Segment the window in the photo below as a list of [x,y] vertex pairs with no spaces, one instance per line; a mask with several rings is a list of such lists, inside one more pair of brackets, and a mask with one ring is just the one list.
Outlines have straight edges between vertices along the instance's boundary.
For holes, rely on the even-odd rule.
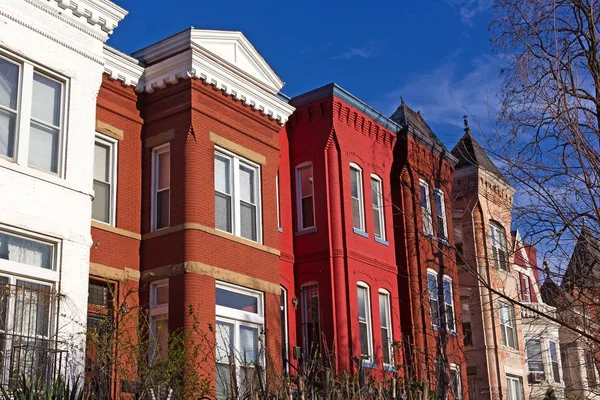
[[[110,338],[113,332],[113,324],[112,301],[115,287],[106,281],[90,280],[88,290],[88,304],[86,346],[86,379],[90,379],[94,378],[96,383],[95,390],[101,393],[110,393],[112,373],[113,367],[109,361],[110,357],[103,356],[111,353],[112,349],[106,348],[112,344]],[[90,334],[96,335],[97,340],[91,340]]]
[[215,228],[255,242],[260,242],[261,238],[260,219],[260,171],[259,166],[222,149],[216,149],[214,155],[215,213]]
[[[528,367],[528,371],[531,373],[544,373],[544,364],[542,354],[541,345],[541,341],[538,339],[531,339],[527,340],[525,344]],[[532,379],[529,383],[535,383]]]
[[431,206],[429,194],[429,186],[422,178],[419,182],[420,186],[420,201],[422,218],[423,228],[423,233],[426,235],[433,235],[432,217],[431,210]]
[[168,144],[153,149],[152,154],[152,166],[153,170],[152,174],[153,178],[152,183],[153,191],[152,202],[152,230],[168,227],[170,222],[170,149]]
[[92,218],[99,221],[114,225],[115,223],[116,194],[117,141],[104,136],[96,135],[94,155],[94,167],[93,186],[95,194],[92,204]]
[[490,229],[491,234],[492,254],[493,259],[495,267],[503,270],[508,271],[509,269],[508,261],[507,244],[505,231],[503,227],[495,222],[491,222]]
[[298,217],[298,230],[300,231],[309,229],[315,227],[314,206],[313,170],[311,162],[306,164],[302,164],[296,168],[297,197]]
[[365,361],[371,362],[373,359],[373,347],[372,328],[371,315],[370,292],[369,288],[365,283],[359,282],[358,287],[358,310],[359,324],[360,342],[361,358]]
[[[22,265],[50,270],[54,270],[54,258],[55,246],[51,244],[14,234],[0,231],[0,260],[4,260],[8,261],[0,264],[3,270],[13,270],[20,274],[24,273]],[[34,269],[30,274],[39,275]]]
[[501,301],[499,304],[499,309],[500,323],[502,335],[502,343],[506,346],[514,349],[518,349],[517,337],[515,319],[514,308],[512,304],[505,302]]
[[530,293],[531,288],[529,276],[525,274],[522,274],[523,281],[522,296],[522,301],[525,302],[531,302]]
[[150,345],[151,349],[150,358],[152,364],[158,357],[165,357],[168,353],[168,345],[169,329],[168,325],[169,317],[169,287],[168,280],[161,280],[150,284],[150,303],[149,307],[150,335]]
[[479,394],[478,384],[479,380],[477,379],[477,375],[468,375],[467,378],[468,387],[469,399],[478,399],[480,392]]
[[456,332],[455,321],[455,317],[453,300],[452,281],[450,277],[444,276],[443,282],[444,296],[445,305],[447,330],[450,332]]
[[289,373],[289,342],[288,327],[287,304],[287,292],[285,288],[281,287],[280,302],[280,310],[281,332],[282,359],[282,363],[285,373]]
[[595,360],[593,354],[586,350],[585,355],[585,363],[587,383],[589,388],[595,388],[597,385],[597,377],[596,373]]
[[[223,283],[217,283],[216,290],[216,379],[217,399],[224,399],[231,398],[232,385],[237,383],[237,389],[242,396],[246,394],[251,387],[256,387],[255,383],[257,378],[255,364],[263,362],[263,355],[261,347],[264,319],[263,293]],[[236,380],[231,380],[234,375]]]
[[456,364],[450,364],[450,386],[454,400],[458,400],[462,399],[462,389],[461,378],[460,367]]
[[461,311],[462,327],[464,337],[463,342],[464,340],[464,346],[473,346],[473,338],[471,322],[470,315],[470,296],[460,296]]
[[372,204],[374,224],[374,237],[383,240],[386,238],[385,231],[385,220],[383,202],[383,195],[382,182],[380,178],[375,175],[371,175]]
[[352,207],[353,225],[354,228],[365,233],[364,208],[363,183],[362,174],[362,170],[355,164],[350,164],[350,183]]
[[524,400],[523,384],[521,378],[507,375],[507,388],[508,400]]
[[0,156],[15,160],[20,164],[28,165],[35,168],[59,174],[60,164],[61,135],[63,128],[64,83],[51,77],[39,68],[25,61],[19,63],[0,56]]
[[279,179],[279,171],[276,176],[276,197],[277,213],[277,217],[278,229],[281,233],[282,229],[281,225],[280,206],[280,198]]
[[560,383],[561,381],[560,372],[560,368],[558,358],[558,354],[556,342],[552,341],[549,341],[549,346],[551,362],[552,366],[553,376],[555,382]]
[[319,290],[318,286],[315,282],[314,284],[306,284],[300,288],[300,306],[302,330],[302,343],[304,358],[308,360],[315,358],[320,354],[320,324],[319,301]]
[[434,197],[436,208],[437,225],[438,233],[438,237],[445,240],[448,239],[447,223],[446,214],[444,195],[443,191],[438,188],[436,188],[434,192]]
[[391,319],[391,311],[390,307],[391,305],[389,292],[382,289],[379,292],[379,306],[380,316],[381,338],[383,358],[383,364],[389,366],[393,365],[393,337]]
[[430,307],[432,326],[435,329],[439,329],[440,325],[439,316],[439,308],[437,275],[438,274],[432,271],[429,271],[427,276],[428,280],[428,287]]

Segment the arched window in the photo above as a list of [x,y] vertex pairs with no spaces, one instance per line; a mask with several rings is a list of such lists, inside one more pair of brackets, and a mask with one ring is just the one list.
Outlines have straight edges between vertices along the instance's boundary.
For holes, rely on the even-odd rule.
[[508,255],[506,233],[504,227],[498,223],[494,221],[490,221],[491,247],[492,245],[492,256],[494,263],[495,267],[507,271],[509,271]]
[[391,319],[391,308],[390,293],[384,289],[379,289],[379,308],[380,316],[381,338],[381,342],[383,357],[383,362],[384,366],[393,366],[393,337]]
[[356,164],[350,162],[350,184],[352,204],[353,228],[359,231],[365,232],[364,205],[363,180],[362,169]]
[[373,213],[374,227],[374,237],[377,239],[385,240],[385,222],[383,202],[383,191],[382,180],[376,175],[372,174],[371,177],[372,206]]
[[357,295],[358,305],[359,327],[360,337],[360,346],[361,356],[364,361],[369,362],[373,362],[373,349],[372,326],[371,312],[370,293],[370,288],[365,282],[358,282],[357,287],[358,291]]

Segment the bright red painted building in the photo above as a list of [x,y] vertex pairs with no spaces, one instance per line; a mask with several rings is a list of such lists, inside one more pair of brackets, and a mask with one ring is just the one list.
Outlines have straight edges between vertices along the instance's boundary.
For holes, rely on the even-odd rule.
[[[108,291],[148,306],[150,333],[160,345],[166,344],[168,332],[193,329],[196,322],[213,327],[216,341],[216,365],[211,368],[220,397],[229,377],[226,348],[244,352],[245,359],[288,372],[317,357],[328,358],[338,371],[355,370],[358,362],[373,373],[395,373],[427,379],[427,372],[445,370],[458,391],[466,394],[466,374],[462,365],[462,336],[454,260],[450,193],[455,161],[419,115],[404,105],[389,119],[333,83],[289,100],[279,93],[283,83],[241,33],[189,29],[132,54],[134,59],[107,48],[106,72],[98,98],[96,150],[92,234],[90,312],[110,312],[110,301],[92,302],[92,289],[109,299]],[[240,375],[246,366],[238,358],[233,366]],[[114,384],[114,393],[121,393],[122,387]],[[259,349],[265,343],[267,356]]]

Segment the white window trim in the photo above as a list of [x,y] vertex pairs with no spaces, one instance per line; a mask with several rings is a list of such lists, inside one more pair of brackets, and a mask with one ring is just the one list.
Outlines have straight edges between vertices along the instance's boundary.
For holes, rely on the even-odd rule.
[[[283,303],[284,305],[282,309],[280,304],[280,311],[283,311],[284,317],[281,323],[284,328],[284,336],[282,339],[285,344],[285,349],[283,349],[285,354],[285,358],[288,362],[284,363],[283,369],[285,373],[289,373],[289,360],[290,362],[289,353],[289,330],[288,319],[289,321],[288,312],[288,302],[287,304],[288,296],[288,292],[286,288],[280,285],[281,293],[282,298],[283,296]],[[280,301],[281,304],[281,298]]]
[[[379,296],[386,296],[387,307],[388,309],[386,315],[384,315],[385,319],[386,319],[388,336],[387,339],[388,343],[386,344],[382,343],[382,347],[383,346],[387,345],[390,357],[389,363],[383,362],[383,365],[389,367],[393,366],[394,362],[393,343],[393,332],[391,314],[391,296],[390,292],[384,289],[378,289]],[[382,311],[380,308],[380,315]]]
[[[298,164],[295,168],[296,185],[297,223],[297,231],[300,232],[313,231],[316,227],[315,193],[314,172],[313,163],[309,161]],[[311,172],[311,177],[312,191],[311,195],[312,199],[313,219],[313,226],[303,226],[303,204],[301,174],[301,170],[305,168],[310,168]]]
[[[461,400],[463,396],[462,395],[462,387],[463,389],[461,371],[459,364],[451,363],[450,365],[450,369],[451,371],[455,371],[457,373],[458,385],[458,389],[459,393],[453,393],[455,400]],[[452,382],[450,382],[450,386],[452,393],[453,389]]]
[[[159,155],[170,151],[170,145],[171,144],[167,143],[160,146],[158,146],[152,149],[151,172],[152,176],[151,183],[151,231],[157,230],[156,226],[157,222],[156,218],[157,210],[157,199],[158,191],[157,193],[158,183],[158,171],[157,167]],[[170,210],[171,202],[169,199],[169,213],[168,218],[169,222],[166,227],[157,228],[160,229],[164,229],[170,226]],[[171,187],[169,183],[169,197],[171,197]]]
[[[383,198],[383,182],[381,178],[377,175],[371,173],[371,180],[377,181],[379,188],[380,193],[376,193],[379,203],[379,207],[378,212],[380,223],[381,231],[381,235],[379,238],[376,234],[374,229],[374,237],[384,241],[386,240],[386,235],[385,216]],[[372,205],[372,208],[375,209],[375,205]]]
[[[509,320],[507,324],[503,324],[501,317],[501,313],[499,313],[499,317],[500,329],[504,331],[504,336],[506,339],[507,343],[502,343],[505,347],[517,350],[519,349],[518,341],[518,337],[516,323],[516,318],[514,306],[512,303],[506,302],[501,300],[499,303],[499,310],[503,307],[507,307],[509,311]],[[509,344],[507,327],[512,328],[512,334],[515,346],[511,347]]]
[[[453,333],[457,333],[456,310],[455,303],[454,305],[452,278],[447,275],[443,275],[443,281],[448,282],[450,286],[450,302],[444,297],[445,305],[444,303],[444,308],[446,312],[445,319],[446,317],[446,328],[447,332]],[[447,305],[452,305],[453,316],[454,322],[453,320],[454,329],[449,329],[449,322],[447,319],[447,308],[446,310]]]
[[109,221],[107,222],[94,219],[94,221],[112,226],[116,226],[117,189],[118,185],[117,179],[118,173],[118,140],[96,132],[95,143],[98,142],[109,147],[109,153],[110,161],[109,165],[110,189]]
[[[373,339],[372,318],[371,309],[370,288],[368,284],[364,282],[360,281],[357,284],[357,297],[358,295],[358,289],[361,288],[366,290],[365,307],[365,314],[367,329],[367,335],[368,357],[362,359],[362,362],[373,362],[374,357],[373,352]],[[359,340],[360,338],[360,328],[359,330]],[[361,348],[361,357],[363,356]],[[361,347],[360,344],[360,339],[359,342],[359,347]],[[360,323],[360,317],[359,319],[359,325]]]
[[[548,356],[550,368],[549,368],[552,374],[552,382],[556,383],[564,383],[561,358],[560,351],[560,347],[558,337],[557,340],[548,340]],[[554,343],[555,352],[558,366],[559,378],[558,382],[554,379],[554,371],[552,358],[551,343]]]
[[[435,188],[433,191],[439,195],[440,203],[440,207],[442,214],[441,216],[443,220],[443,227],[440,233],[440,228],[438,225],[438,237],[444,240],[448,240],[447,217],[446,212],[444,192],[439,188]],[[437,213],[437,207],[436,210],[436,221],[438,216]]]
[[[365,220],[364,203],[364,192],[363,171],[358,165],[354,163],[350,163],[350,174],[352,174],[352,170],[358,173],[357,184],[358,198],[355,198],[358,200],[359,214],[359,227],[354,226],[355,222],[353,219],[353,228],[362,232],[366,232]],[[352,195],[351,193],[351,199],[355,199]],[[351,184],[350,184],[350,188],[352,191]]]
[[430,193],[429,188],[429,184],[423,179],[419,179],[419,186],[425,188],[425,196],[426,208],[422,206],[421,202],[422,200],[420,197],[420,190],[419,193],[419,202],[421,210],[422,217],[422,221],[423,233],[428,236],[433,236],[433,228],[432,215]]
[[[221,232],[229,233],[237,237],[257,243],[262,244],[262,208],[261,169],[259,164],[255,163],[221,147],[215,146],[214,153],[229,158],[231,162],[231,189],[232,213],[231,218],[232,228],[232,232],[228,232],[214,227]],[[239,172],[240,164],[248,167],[254,169],[255,174],[255,186],[254,190],[256,213],[256,240],[246,238],[241,235],[241,208],[240,204],[242,201],[239,194]]]
[[[65,149],[66,122],[68,118],[68,103],[69,83],[68,79],[26,59],[12,54],[8,54],[0,52],[0,58],[19,66],[19,70],[16,115],[14,149],[13,157],[0,156],[0,158],[27,168],[63,178],[65,174]],[[32,119],[33,76],[35,72],[61,84],[60,112],[58,130],[57,171],[55,172],[29,165],[30,126]],[[35,122],[48,127],[49,124],[35,120]]]

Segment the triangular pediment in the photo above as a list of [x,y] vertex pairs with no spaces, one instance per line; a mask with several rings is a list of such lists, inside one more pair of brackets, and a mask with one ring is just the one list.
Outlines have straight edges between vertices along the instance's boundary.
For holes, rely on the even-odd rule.
[[283,82],[271,68],[264,59],[241,32],[233,31],[200,30],[194,29],[191,32],[191,41],[193,46],[202,50],[206,50],[216,56],[221,60],[226,62],[230,68],[238,70],[267,87],[274,93],[278,93],[283,86]]

